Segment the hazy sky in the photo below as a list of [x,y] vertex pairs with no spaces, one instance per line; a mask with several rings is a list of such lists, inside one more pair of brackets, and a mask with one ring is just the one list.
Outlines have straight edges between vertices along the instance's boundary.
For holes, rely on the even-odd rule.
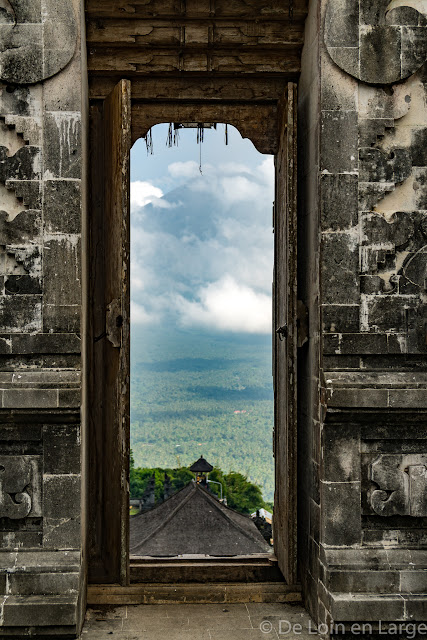
[[166,148],[168,125],[159,125],[153,129],[154,155],[147,155],[144,139],[137,141],[131,152],[131,288],[132,307],[131,320],[134,325],[165,325],[231,332],[267,334],[271,332],[271,291],[273,260],[272,207],[274,196],[274,180],[273,157],[259,154],[250,141],[242,139],[236,128],[229,127],[229,146],[224,144],[224,125],[218,125],[217,131],[206,129],[202,151],[202,176],[199,171],[199,150],[195,130],[180,130],[179,147]]

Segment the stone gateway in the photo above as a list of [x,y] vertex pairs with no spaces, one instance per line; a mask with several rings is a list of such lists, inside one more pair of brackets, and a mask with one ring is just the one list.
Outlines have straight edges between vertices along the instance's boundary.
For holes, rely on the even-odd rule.
[[[274,316],[276,498],[274,513],[275,553],[289,593],[298,594],[313,619],[331,634],[366,623],[383,632],[427,619],[427,6],[425,0],[63,0],[0,0],[0,637],[79,637],[87,602],[116,599],[144,602],[146,592],[129,558],[129,155],[132,144],[159,122],[225,122],[235,126],[262,152],[276,154]],[[258,599],[268,598],[260,583]]]

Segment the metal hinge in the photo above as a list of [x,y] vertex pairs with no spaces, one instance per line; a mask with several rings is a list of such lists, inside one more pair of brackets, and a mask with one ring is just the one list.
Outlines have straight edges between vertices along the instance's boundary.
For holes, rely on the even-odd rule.
[[282,326],[281,326],[277,329],[276,330],[276,334],[278,335],[280,342],[288,336],[288,328],[286,324]]

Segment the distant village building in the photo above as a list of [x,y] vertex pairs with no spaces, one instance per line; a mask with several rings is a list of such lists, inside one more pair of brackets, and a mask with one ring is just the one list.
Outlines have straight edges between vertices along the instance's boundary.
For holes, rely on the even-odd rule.
[[213,466],[206,461],[202,455],[198,460],[194,463],[189,468],[191,472],[195,473],[196,477],[196,482],[203,484],[205,486],[207,486],[208,480],[208,474],[213,470]]

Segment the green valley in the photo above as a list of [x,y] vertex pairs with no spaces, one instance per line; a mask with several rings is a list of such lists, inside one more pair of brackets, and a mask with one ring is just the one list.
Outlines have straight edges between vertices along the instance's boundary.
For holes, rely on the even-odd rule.
[[136,467],[153,467],[173,468],[191,465],[201,454],[213,465],[222,469],[224,473],[237,472],[244,474],[250,481],[260,486],[265,500],[273,501],[274,483],[272,450],[273,402],[270,337],[257,335],[218,334],[174,329],[168,332],[134,325],[132,329],[131,390],[131,443]]

